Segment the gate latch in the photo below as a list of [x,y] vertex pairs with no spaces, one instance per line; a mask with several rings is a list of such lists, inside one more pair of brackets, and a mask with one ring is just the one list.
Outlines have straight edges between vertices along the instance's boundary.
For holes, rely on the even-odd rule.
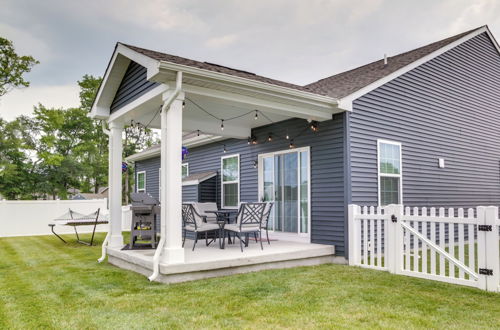
[[492,225],[478,225],[478,231],[492,231]]
[[391,216],[391,221],[394,223],[398,222],[397,221],[397,217],[394,215]]
[[493,270],[491,269],[483,268],[479,268],[479,274],[482,275],[492,276],[493,274]]

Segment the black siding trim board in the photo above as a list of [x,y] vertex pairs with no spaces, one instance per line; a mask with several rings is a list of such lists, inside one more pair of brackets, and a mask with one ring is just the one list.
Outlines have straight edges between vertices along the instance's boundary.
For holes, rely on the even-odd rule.
[[[344,180],[345,173],[344,168],[344,128],[345,122],[343,114],[339,114],[332,120],[321,122],[317,133],[307,130],[293,141],[297,148],[310,146],[311,198],[311,239],[313,243],[326,244],[333,244],[336,248],[336,254],[342,256],[345,252],[345,209],[346,211]],[[294,136],[300,132],[308,125],[306,120],[298,119],[292,119],[286,121],[257,128],[251,131],[260,142],[256,145],[248,145],[246,140],[231,139],[190,149],[188,157],[183,161],[189,163],[190,174],[211,171],[220,171],[220,165],[221,157],[236,154],[240,154],[240,201],[245,202],[257,201],[258,195],[258,170],[252,165],[259,155],[288,149],[289,141],[284,138],[287,134]],[[146,182],[158,181],[159,157],[136,162],[136,169],[151,171],[155,178]],[[217,175],[215,189],[216,200],[220,207],[220,175]],[[193,192],[188,193],[186,185],[183,189],[183,199],[193,198]],[[149,192],[157,197],[157,186],[147,184]],[[265,141],[270,133],[275,137],[272,142]],[[227,153],[223,153],[223,144],[226,145]],[[203,192],[204,186],[198,188]]]

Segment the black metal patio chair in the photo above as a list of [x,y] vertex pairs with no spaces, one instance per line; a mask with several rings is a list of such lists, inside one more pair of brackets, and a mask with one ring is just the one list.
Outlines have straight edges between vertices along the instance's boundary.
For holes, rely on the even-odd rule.
[[263,248],[262,241],[261,228],[261,224],[263,217],[265,207],[267,203],[241,203],[238,214],[236,219],[236,223],[232,224],[227,224],[224,228],[224,230],[235,234],[235,236],[239,238],[241,251],[243,252],[243,240],[242,236],[245,235],[245,246],[248,246],[248,239],[250,234],[258,235],[260,239],[261,250]]
[[265,230],[266,232],[266,236],[268,244],[270,244],[270,242],[268,232],[268,228],[269,220],[274,203],[272,202],[265,202],[266,206],[264,210],[262,219],[261,223],[260,228]]
[[183,239],[182,246],[184,247],[187,232],[192,232],[195,236],[194,242],[192,250],[194,251],[196,244],[198,240],[198,235],[201,233],[205,233],[206,244],[209,245],[207,232],[214,232],[214,241],[220,229],[219,224],[206,223],[206,216],[202,216],[197,212],[192,204],[182,204],[183,235]]

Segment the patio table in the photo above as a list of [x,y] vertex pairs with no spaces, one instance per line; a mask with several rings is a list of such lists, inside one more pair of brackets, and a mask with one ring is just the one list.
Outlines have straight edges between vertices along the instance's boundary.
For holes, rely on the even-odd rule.
[[[225,234],[224,227],[226,223],[229,223],[236,217],[239,210],[237,209],[220,209],[222,210],[212,211],[206,211],[206,213],[212,213],[216,215],[217,219],[217,223],[219,226],[219,245],[220,249],[224,249],[225,247]],[[231,239],[232,238],[228,237],[228,243],[231,243]],[[220,238],[222,238],[222,242],[221,240]]]

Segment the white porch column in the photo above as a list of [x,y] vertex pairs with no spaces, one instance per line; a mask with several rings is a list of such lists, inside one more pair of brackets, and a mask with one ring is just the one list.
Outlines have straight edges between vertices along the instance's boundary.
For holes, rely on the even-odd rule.
[[[185,94],[181,92],[168,108],[163,107],[161,115],[161,166],[162,170],[161,185],[161,234],[166,240],[162,256],[162,261],[167,264],[184,263],[184,250],[182,247],[182,175],[181,171],[182,161],[182,106]],[[164,102],[171,94],[165,93],[163,98]]]
[[109,194],[110,222],[110,232],[109,247],[123,247],[122,224],[122,210],[121,212],[122,202],[122,142],[123,124],[113,121],[109,123],[110,131],[109,150],[110,155],[108,184],[110,188]]

